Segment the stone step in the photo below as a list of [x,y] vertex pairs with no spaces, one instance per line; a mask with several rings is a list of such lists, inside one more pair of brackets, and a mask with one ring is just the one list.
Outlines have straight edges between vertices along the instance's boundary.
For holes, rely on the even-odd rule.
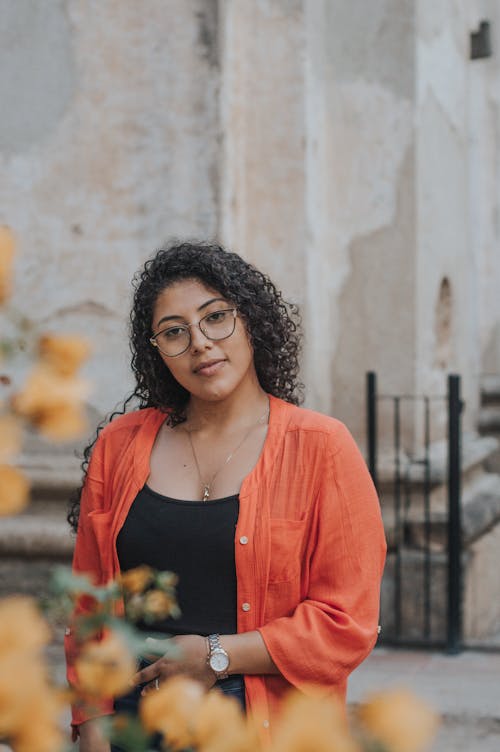
[[50,453],[40,453],[32,455],[25,453],[19,455],[16,465],[21,469],[30,482],[32,490],[32,499],[67,500],[81,482],[82,474],[80,467],[80,460],[70,455]]
[[0,529],[0,557],[18,557],[31,558],[42,557],[59,559],[70,557],[74,546],[74,538],[71,534],[69,526],[66,520],[66,506],[57,500],[52,502],[42,501],[33,501],[24,512],[15,516],[2,518]]
[[[467,546],[483,535],[500,521],[500,475],[492,473],[483,473],[463,489],[462,498],[462,521],[463,541]],[[406,543],[420,549],[426,546],[425,518],[422,504],[416,503],[407,512],[405,516],[407,535]],[[448,516],[446,508],[431,507],[430,514],[431,527],[429,544],[433,550],[446,550],[448,534]]]
[[500,404],[488,404],[480,409],[478,419],[478,425],[479,429],[482,434],[500,433]]
[[493,403],[500,404],[500,375],[486,375],[481,378],[481,404],[485,405]]
[[[464,482],[486,463],[489,457],[495,453],[500,447],[500,440],[494,436],[480,436],[476,434],[467,433],[462,436],[462,473]],[[429,452],[430,468],[429,480],[432,488],[447,483],[448,465],[448,447],[446,439],[431,443]],[[411,457],[402,451],[399,457],[401,478],[415,488],[420,487],[424,484],[426,471],[424,464],[424,455],[421,453]],[[392,453],[386,453],[380,456],[378,465],[379,487],[381,491],[393,487],[395,472],[395,462]]]

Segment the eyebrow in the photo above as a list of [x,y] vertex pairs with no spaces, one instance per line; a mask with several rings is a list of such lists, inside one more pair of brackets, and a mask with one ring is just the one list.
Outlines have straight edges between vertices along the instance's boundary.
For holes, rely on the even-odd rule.
[[[197,308],[198,313],[213,303],[219,301],[224,302],[228,302],[223,298],[217,297],[208,300]],[[184,317],[180,315],[170,315],[161,318],[157,324],[157,328],[163,323],[167,321],[172,320],[183,319]]]

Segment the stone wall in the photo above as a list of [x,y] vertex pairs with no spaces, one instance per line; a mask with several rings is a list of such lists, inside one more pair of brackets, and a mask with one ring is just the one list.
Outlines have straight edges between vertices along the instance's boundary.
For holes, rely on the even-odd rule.
[[0,222],[9,223],[20,241],[14,306],[44,329],[83,333],[91,339],[95,350],[86,372],[95,384],[91,404],[100,413],[107,412],[130,387],[126,325],[131,277],[143,260],[168,238],[175,236],[215,236],[218,227],[218,84],[217,3],[199,0],[148,0],[146,14],[140,2],[77,0],[44,3],[8,0],[2,4],[0,56]]
[[[464,375],[467,429],[476,427],[480,372],[500,369],[500,269],[497,261],[499,198],[499,89],[500,7],[492,0],[376,0],[258,0],[149,0],[147,14],[137,2],[61,0],[41,9],[39,2],[6,0],[0,34],[0,97],[4,114],[0,122],[0,219],[16,229],[20,247],[15,305],[44,329],[61,329],[89,334],[96,350],[86,371],[96,385],[90,406],[98,413],[107,412],[130,387],[126,325],[132,273],[155,248],[172,236],[217,237],[271,274],[286,295],[302,304],[305,333],[303,377],[307,385],[307,404],[346,421],[359,441],[364,442],[364,372],[378,370],[383,391],[444,392],[444,374],[453,368]],[[484,17],[493,23],[493,58],[469,60],[470,33]],[[421,429],[417,420],[406,440],[418,443]]]

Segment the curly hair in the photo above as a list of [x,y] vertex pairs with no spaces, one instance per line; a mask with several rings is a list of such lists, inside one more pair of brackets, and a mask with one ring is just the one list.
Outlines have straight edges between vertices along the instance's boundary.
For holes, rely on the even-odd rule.
[[[196,242],[184,242],[159,250],[133,278],[134,295],[130,321],[131,366],[137,386],[125,401],[121,409],[114,412],[99,425],[94,441],[84,450],[82,468],[85,476],[92,449],[101,428],[115,416],[124,413],[132,399],[139,409],[154,407],[165,412],[167,422],[173,426],[184,421],[189,392],[177,382],[150,341],[154,305],[161,292],[178,281],[194,279],[213,289],[235,306],[244,322],[254,354],[254,364],[260,385],[268,393],[293,404],[301,404],[303,395],[303,385],[298,380],[300,347],[301,343],[300,322],[297,306],[284,300],[281,293],[268,277],[235,253],[227,251],[219,245]],[[73,529],[77,528],[81,487],[70,505],[68,520]]]

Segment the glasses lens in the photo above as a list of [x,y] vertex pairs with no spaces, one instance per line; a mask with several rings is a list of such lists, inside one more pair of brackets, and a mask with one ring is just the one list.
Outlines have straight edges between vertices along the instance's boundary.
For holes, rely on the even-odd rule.
[[168,356],[175,356],[180,354],[188,348],[190,343],[190,333],[188,327],[178,326],[174,326],[166,329],[159,333],[156,337],[156,342],[159,349],[162,353]]
[[219,340],[227,338],[234,332],[235,326],[235,320],[234,309],[227,309],[213,312],[204,317],[200,322],[200,327],[203,333],[211,340]]

